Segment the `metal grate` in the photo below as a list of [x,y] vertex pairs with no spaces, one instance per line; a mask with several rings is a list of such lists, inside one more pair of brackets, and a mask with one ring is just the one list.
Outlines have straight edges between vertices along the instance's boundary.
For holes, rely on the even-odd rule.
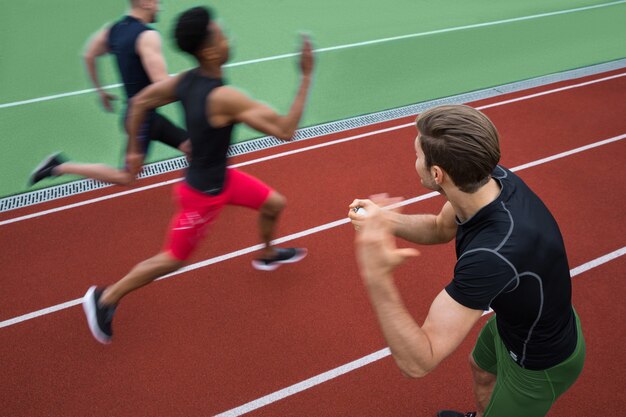
[[[601,73],[626,67],[626,59],[614,61],[554,74],[472,92],[369,114],[301,129],[297,131],[294,137],[294,141],[304,140],[366,126],[382,122],[416,115],[429,108],[444,104],[458,104],[476,101],[544,85]],[[28,206],[110,186],[109,184],[89,179],[84,179],[39,190],[0,199],[0,213]],[[229,157],[245,154],[281,145],[286,143],[270,136],[231,145],[228,152]],[[187,168],[187,160],[183,157],[174,158],[146,165],[138,178],[144,178]]]

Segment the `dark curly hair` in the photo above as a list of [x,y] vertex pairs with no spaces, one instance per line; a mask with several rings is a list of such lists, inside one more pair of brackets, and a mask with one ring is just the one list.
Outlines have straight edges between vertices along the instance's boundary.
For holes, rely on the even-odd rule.
[[192,55],[195,56],[200,49],[210,41],[210,35],[208,26],[212,18],[212,11],[206,7],[195,7],[185,11],[179,15],[175,25],[174,36],[179,49]]

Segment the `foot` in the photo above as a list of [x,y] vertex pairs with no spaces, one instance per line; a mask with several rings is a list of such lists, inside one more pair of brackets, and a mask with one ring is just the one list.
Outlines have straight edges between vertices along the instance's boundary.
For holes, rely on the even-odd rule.
[[307,255],[307,249],[303,248],[275,248],[275,256],[271,258],[259,258],[252,261],[253,267],[258,270],[268,271],[272,271],[278,268],[282,264],[299,262]]
[[442,410],[437,413],[437,417],[476,417],[478,413],[474,412],[468,412],[464,414],[460,412],[448,410]]
[[106,344],[111,343],[112,333],[112,321],[115,310],[115,306],[109,306],[103,305],[99,302],[103,293],[104,289],[91,286],[83,298],[83,307],[88,323],[90,330],[95,339],[101,343]]
[[51,177],[57,175],[53,172],[54,168],[55,168],[65,162],[65,160],[59,151],[49,156],[40,163],[31,174],[29,181],[29,185],[33,185],[45,178]]

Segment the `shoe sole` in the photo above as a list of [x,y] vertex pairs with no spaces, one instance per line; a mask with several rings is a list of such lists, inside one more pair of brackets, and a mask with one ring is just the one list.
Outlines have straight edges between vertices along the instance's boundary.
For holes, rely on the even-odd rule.
[[96,289],[96,286],[91,286],[88,290],[83,298],[82,306],[87,319],[88,325],[91,332],[94,338],[99,342],[103,344],[111,344],[111,338],[102,332],[99,327],[97,323],[96,306],[95,306],[93,294]]
[[31,186],[38,182],[33,180],[34,175],[40,170],[51,162],[54,158],[58,157],[61,153],[62,152],[57,152],[50,155],[41,162],[31,173],[29,177],[29,185]]
[[293,257],[286,260],[278,261],[274,262],[269,265],[267,265],[256,260],[252,260],[252,265],[255,269],[265,271],[272,271],[276,270],[279,266],[283,264],[294,263],[298,262],[306,257],[308,253],[307,249],[303,248],[301,253]]

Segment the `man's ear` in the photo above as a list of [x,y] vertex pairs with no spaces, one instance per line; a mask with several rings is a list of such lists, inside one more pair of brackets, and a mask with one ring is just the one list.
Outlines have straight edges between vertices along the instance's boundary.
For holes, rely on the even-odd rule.
[[443,182],[445,173],[442,169],[442,168],[434,164],[431,168],[431,174],[433,177],[436,183],[439,185]]

